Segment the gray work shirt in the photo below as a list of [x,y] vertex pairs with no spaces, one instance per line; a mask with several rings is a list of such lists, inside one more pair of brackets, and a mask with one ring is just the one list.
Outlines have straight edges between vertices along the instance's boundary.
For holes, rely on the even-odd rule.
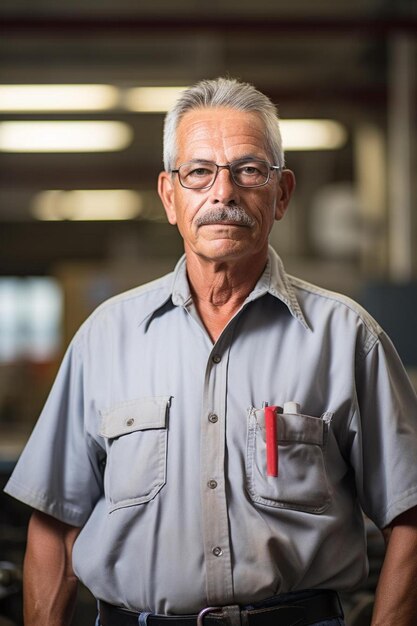
[[[164,613],[192,613],[208,605],[223,605],[260,600],[281,592],[311,588],[349,589],[365,579],[367,572],[362,509],[380,528],[417,503],[417,399],[392,344],[374,320],[351,300],[286,275],[277,255],[271,248],[266,269],[244,304],[213,345],[194,308],[183,257],[172,274],[107,301],[83,324],[68,350],[44,410],[5,490],[32,506],[70,524],[83,527],[74,547],[74,566],[78,576],[98,598],[133,609]],[[278,417],[278,477],[266,476],[264,401],[285,409]]]

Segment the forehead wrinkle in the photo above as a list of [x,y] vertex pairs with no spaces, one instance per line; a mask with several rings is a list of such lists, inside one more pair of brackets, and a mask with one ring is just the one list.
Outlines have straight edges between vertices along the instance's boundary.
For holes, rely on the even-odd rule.
[[215,152],[224,154],[232,152],[230,160],[235,160],[246,157],[264,158],[268,153],[267,143],[262,123],[258,116],[254,113],[245,112],[226,109],[203,109],[188,112],[181,120],[178,129],[178,156],[181,161],[200,160],[213,160]]

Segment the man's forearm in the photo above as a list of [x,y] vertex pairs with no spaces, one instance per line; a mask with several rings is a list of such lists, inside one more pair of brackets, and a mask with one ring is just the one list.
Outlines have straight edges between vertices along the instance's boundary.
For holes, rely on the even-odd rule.
[[72,617],[76,596],[78,583],[73,571],[71,557],[73,544],[80,529],[65,524],[41,513],[35,512],[30,520],[28,532],[28,541],[24,564],[24,626],[69,626]]
[[389,534],[389,539],[386,553],[377,588],[373,617],[371,626],[414,626],[417,622],[417,596],[415,588],[417,577],[417,507],[414,507],[396,519]]

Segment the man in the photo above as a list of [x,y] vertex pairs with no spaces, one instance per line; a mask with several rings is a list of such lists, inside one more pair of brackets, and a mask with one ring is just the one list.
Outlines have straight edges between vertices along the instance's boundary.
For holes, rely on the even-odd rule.
[[417,527],[417,411],[415,394],[389,340],[374,320],[350,300],[288,276],[267,240],[274,221],[284,217],[294,186],[294,173],[285,169],[275,108],[265,96],[247,84],[222,79],[202,82],[184,93],[166,120],[164,141],[165,171],[159,176],[159,192],[170,223],[178,226],[186,251],[172,274],[106,302],[90,317],[74,338],[41,417],[6,489],[36,509],[30,522],[25,567],[25,617],[27,626],[60,626],[69,624],[78,576],[98,599],[102,626],[125,625],[274,626],[343,625],[336,591],[351,589],[365,580],[367,570],[362,509],[383,530],[389,543],[376,597],[373,626],[410,626],[416,623]]

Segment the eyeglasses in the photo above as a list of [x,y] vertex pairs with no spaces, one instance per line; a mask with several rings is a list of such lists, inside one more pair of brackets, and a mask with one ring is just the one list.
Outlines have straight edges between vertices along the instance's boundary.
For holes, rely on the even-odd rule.
[[281,166],[272,165],[267,161],[255,159],[243,159],[234,161],[229,164],[219,165],[213,162],[201,160],[190,161],[182,164],[176,169],[170,170],[174,174],[178,174],[179,181],[182,187],[189,189],[194,189],[198,190],[210,188],[214,183],[220,169],[228,169],[233,181],[237,186],[248,188],[260,187],[267,184],[270,180],[271,174],[274,170],[280,170]]

